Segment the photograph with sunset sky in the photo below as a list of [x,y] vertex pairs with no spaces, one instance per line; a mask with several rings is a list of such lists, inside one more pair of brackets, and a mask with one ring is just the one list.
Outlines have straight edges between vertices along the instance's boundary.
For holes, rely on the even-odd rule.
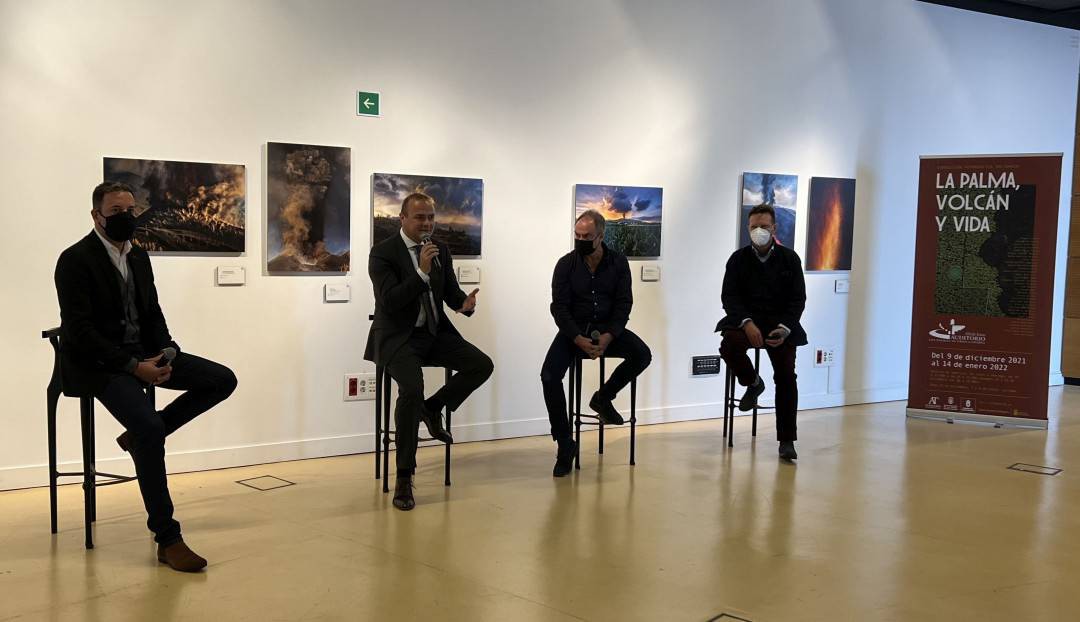
[[744,172],[740,217],[738,225],[740,249],[751,244],[747,225],[750,212],[756,205],[765,204],[773,206],[776,217],[775,239],[778,244],[790,248],[794,248],[795,238],[796,210],[798,179],[797,175]]
[[435,239],[448,245],[451,254],[456,257],[479,257],[481,253],[483,202],[483,179],[383,173],[374,173],[372,184],[373,225],[372,246],[397,233],[400,227],[399,217],[403,200],[411,193],[421,192],[431,197],[435,203]]
[[656,187],[642,187],[577,184],[575,188],[575,209],[577,217],[589,209],[595,209],[603,215],[606,221],[604,241],[612,249],[630,258],[659,258],[661,253],[662,199],[663,189]]
[[814,177],[810,181],[808,208],[808,231],[806,255],[806,271],[849,271],[852,267],[852,258],[855,194],[855,179]]

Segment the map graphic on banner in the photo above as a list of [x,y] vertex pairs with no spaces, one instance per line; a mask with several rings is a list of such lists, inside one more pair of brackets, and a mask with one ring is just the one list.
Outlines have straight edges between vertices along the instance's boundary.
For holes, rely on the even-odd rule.
[[920,165],[908,409],[910,415],[1046,427],[1054,264],[1062,156],[1009,155],[923,158]]

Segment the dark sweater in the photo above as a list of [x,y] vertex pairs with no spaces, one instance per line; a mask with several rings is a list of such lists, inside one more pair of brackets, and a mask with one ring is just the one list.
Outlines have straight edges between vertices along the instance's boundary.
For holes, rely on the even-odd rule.
[[797,346],[805,345],[809,342],[800,321],[806,303],[806,292],[800,257],[794,250],[776,244],[768,258],[763,263],[752,246],[747,246],[734,252],[727,262],[722,291],[722,300],[726,315],[716,326],[716,332],[739,328],[744,319],[751,318],[761,331],[766,335],[781,323],[792,331],[787,340]]

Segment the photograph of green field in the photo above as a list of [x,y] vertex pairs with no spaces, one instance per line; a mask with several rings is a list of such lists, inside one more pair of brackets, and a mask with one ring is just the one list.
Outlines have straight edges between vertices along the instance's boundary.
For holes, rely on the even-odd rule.
[[659,258],[661,254],[662,200],[663,189],[655,187],[642,187],[577,184],[575,188],[575,212],[578,216],[592,208],[603,215],[605,219],[604,242],[612,249],[630,258]]

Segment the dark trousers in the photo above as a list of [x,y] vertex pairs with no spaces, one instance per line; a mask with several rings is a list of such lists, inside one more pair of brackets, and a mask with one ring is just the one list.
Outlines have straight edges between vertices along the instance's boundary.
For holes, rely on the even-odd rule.
[[[544,397],[550,420],[552,437],[557,441],[570,439],[571,435],[566,398],[562,381],[574,357],[585,357],[584,352],[571,340],[560,334],[553,340],[543,364],[541,376]],[[648,367],[652,359],[650,348],[631,330],[624,330],[619,336],[612,341],[605,352],[605,356],[623,359],[599,390],[601,396],[613,400],[620,391]]]
[[415,461],[424,396],[423,366],[449,367],[456,372],[450,381],[438,390],[432,397],[439,400],[453,411],[458,409],[467,397],[489,378],[493,370],[493,362],[487,355],[458,335],[441,330],[434,336],[423,326],[412,333],[408,342],[398,350],[386,366],[399,388],[395,411],[396,437],[396,464],[398,477],[412,475],[416,465]]
[[95,396],[131,435],[131,452],[141,493],[148,516],[147,524],[159,544],[170,545],[181,538],[181,526],[173,517],[174,508],[167,485],[165,458],[165,440],[167,436],[228,397],[236,387],[237,381],[233,372],[223,365],[191,354],[180,352],[174,361],[170,379],[158,387],[185,392],[162,410],[156,412],[147,399],[142,382],[130,374],[120,374],[113,376],[100,393]]
[[[797,376],[795,371],[796,347],[786,341],[776,348],[767,346],[763,348],[771,361],[774,373],[776,408],[775,407],[777,436],[780,442],[797,441],[796,415],[798,400]],[[757,377],[751,359],[746,352],[752,347],[743,330],[724,330],[720,350],[721,357],[733,371],[739,383],[743,386],[748,386],[754,383]]]

